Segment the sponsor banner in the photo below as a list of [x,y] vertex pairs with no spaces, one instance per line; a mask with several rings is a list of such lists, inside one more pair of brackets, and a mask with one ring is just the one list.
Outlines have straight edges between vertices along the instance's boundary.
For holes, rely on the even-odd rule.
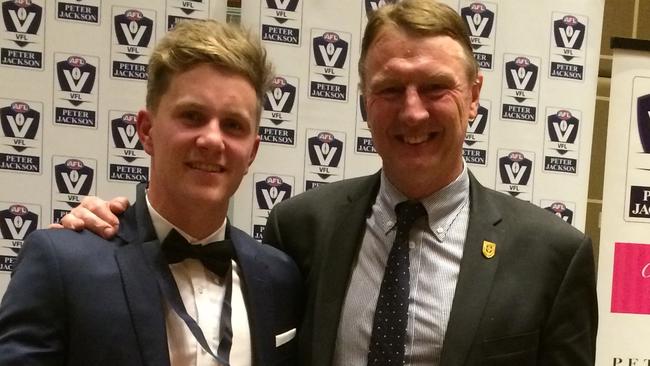
[[480,68],[486,70],[492,70],[494,58],[496,38],[496,27],[497,3],[472,1],[462,0],[461,5],[460,14],[466,26],[475,58]]
[[305,191],[316,187],[321,184],[330,183],[344,179],[345,151],[345,133],[337,131],[327,131],[312,129],[307,129],[306,138],[305,176]]
[[367,116],[364,96],[360,93],[358,93],[357,103],[356,124],[355,133],[356,131],[355,140],[356,145],[355,148],[356,153],[365,154],[376,154],[376,152],[367,121]]
[[83,197],[90,195],[96,195],[96,160],[87,158],[68,157],[56,155],[52,157],[52,179],[51,183],[52,191],[51,203],[52,211],[52,222],[58,223],[64,215],[79,204]]
[[535,158],[533,152],[518,150],[514,150],[498,149],[498,162],[496,184],[496,190],[506,193],[523,200],[528,201],[532,201],[534,176],[534,164]]
[[562,200],[556,200],[542,199],[539,206],[562,219],[569,224],[573,225],[576,209],[576,205],[574,202],[570,202]]
[[44,30],[45,16],[45,0],[5,0],[0,2],[2,14],[2,26],[0,26],[0,65],[4,66],[15,67],[31,70],[37,69],[42,71],[43,67],[43,56],[45,44],[45,34]]
[[101,18],[101,0],[56,0],[56,19],[60,21],[68,21],[86,24],[99,25]]
[[544,160],[543,171],[548,172],[577,175],[578,171],[577,167],[579,152],[579,143],[581,112],[575,109],[548,107],[546,109],[546,119],[544,149]]
[[270,210],[277,204],[291,197],[295,194],[294,177],[292,176],[281,175],[261,173],[255,173],[253,178],[254,184],[254,189],[252,197],[253,204],[252,217],[252,229],[253,237],[260,242],[263,238],[263,233]]
[[0,98],[0,123],[1,127],[0,144],[0,170],[38,174],[42,173],[43,143],[42,131],[43,127],[42,117],[43,113],[43,104],[39,102],[17,100]]
[[178,21],[189,19],[209,19],[210,0],[167,0],[166,5],[166,15],[165,19],[166,23],[166,28],[168,31],[174,28],[174,27]]
[[259,132],[262,143],[276,144],[283,146],[296,146],[296,133],[298,117],[298,111],[299,79],[295,77],[283,75],[278,75],[273,80],[272,85],[270,90],[266,92],[261,118]]
[[54,124],[58,125],[88,128],[97,128],[97,124],[99,69],[99,57],[64,53],[54,53],[54,81],[53,96]]
[[463,148],[463,156],[467,164],[482,166],[487,166],[488,160],[489,137],[491,110],[491,101],[481,99],[479,102],[478,112],[476,117],[468,122]]
[[348,100],[349,85],[351,34],[344,32],[320,29],[312,29],[310,38],[311,42],[309,81],[309,97],[323,100],[344,102]]
[[586,39],[588,23],[588,17],[568,13],[553,12],[552,17],[550,50],[549,51],[549,77],[552,78],[575,81],[581,81],[585,79],[586,50],[587,44]]
[[8,264],[14,264],[9,258],[17,256],[24,243],[26,236],[41,226],[40,222],[41,214],[41,206],[36,204],[9,202],[0,202],[0,273],[5,272],[10,272],[13,268]]
[[650,222],[650,78],[644,77],[635,77],[632,83],[632,98],[629,129],[629,140],[627,148],[628,162],[627,166],[625,211],[624,216],[626,221],[637,222]]
[[537,120],[537,110],[539,101],[540,79],[539,70],[541,63],[540,58],[535,57],[511,54],[504,54],[503,78],[501,98],[501,119],[530,123],[535,123]]
[[303,17],[302,9],[304,0],[260,0],[260,32],[262,41],[284,45],[301,46],[302,21]]
[[387,4],[393,4],[397,2],[397,0],[362,0],[361,3],[362,10],[361,13],[359,34],[363,35],[365,27],[366,27],[368,19],[368,15],[379,8]]
[[137,80],[143,81],[147,80],[147,65],[155,43],[156,37],[156,11],[147,9],[141,9],[113,6],[111,18],[112,22],[111,51],[110,61],[111,67],[111,77],[116,79]]
[[650,244],[627,243],[615,242],[611,304],[611,312],[616,313],[650,314]]
[[108,180],[116,182],[143,182],[148,180],[150,161],[150,157],[144,150],[137,133],[136,124],[137,116],[135,112],[118,111],[110,110],[109,115],[108,148]]

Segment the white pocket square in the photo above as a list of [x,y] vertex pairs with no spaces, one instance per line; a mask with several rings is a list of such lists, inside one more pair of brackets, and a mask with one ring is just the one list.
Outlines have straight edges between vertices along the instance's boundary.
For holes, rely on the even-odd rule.
[[275,344],[276,348],[279,347],[288,342],[294,338],[296,334],[296,328],[293,328],[293,329],[277,335],[275,337]]

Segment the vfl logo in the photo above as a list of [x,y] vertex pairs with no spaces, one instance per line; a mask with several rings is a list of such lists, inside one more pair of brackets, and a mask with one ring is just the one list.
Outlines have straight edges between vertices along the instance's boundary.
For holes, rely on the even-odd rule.
[[[461,10],[461,16],[467,26],[469,34],[473,37],[477,37],[488,38],[492,30],[495,17],[493,12],[487,9],[485,5],[481,3],[473,3]],[[472,43],[472,48],[477,49],[481,47],[481,45]]]
[[[57,78],[58,79],[60,88],[64,91],[75,93],[90,93],[93,89],[96,73],[96,67],[86,62],[85,58],[78,56],[70,56],[67,60],[58,62],[56,66]],[[83,100],[78,100],[70,99],[69,101],[75,106],[82,104]]]
[[63,164],[55,165],[55,179],[58,191],[65,194],[83,195],[87,195],[91,190],[94,173],[93,169],[84,165],[83,162],[77,159],[69,159]]
[[[308,150],[311,164],[316,166],[327,167],[338,167],[342,155],[343,147],[343,143],[335,138],[331,133],[325,132],[321,132],[316,136],[308,139]],[[326,178],[331,174],[319,174],[322,178]]]
[[264,180],[256,183],[256,196],[258,207],[261,209],[270,210],[277,204],[291,197],[292,187],[283,181],[280,177],[274,176],[269,176]]
[[[119,118],[111,120],[111,130],[114,144],[117,148],[126,149],[132,149],[143,150],[143,147],[140,141],[137,132],[136,125],[137,115],[130,113],[128,113]],[[136,160],[136,157],[125,156],[124,159],[129,162]]]
[[286,14],[286,11],[295,12],[299,3],[299,0],[266,0],[267,7],[270,9],[276,10],[276,17],[272,17],[279,23],[282,24],[288,21],[289,19]]
[[153,27],[153,21],[145,16],[139,10],[131,9],[133,10],[128,10],[123,14],[118,15],[114,17],[114,24],[117,40],[120,45],[127,46],[127,50],[126,54],[129,59],[134,60],[141,56],[138,52],[137,47],[148,47],[151,38]]
[[271,90],[267,91],[264,104],[264,110],[272,112],[271,114],[273,118],[270,119],[273,124],[278,125],[283,122],[282,115],[281,113],[290,113],[293,109],[296,93],[296,89],[294,85],[289,84],[285,78],[279,77],[275,77],[273,81]]
[[546,210],[554,214],[571,225],[573,216],[573,211],[567,208],[565,204],[560,202],[554,202],[550,206],[543,208]]
[[41,24],[42,14],[42,8],[28,0],[5,1],[2,5],[2,14],[4,23],[7,31],[17,33],[19,33],[14,41],[19,47],[25,47],[29,42],[24,34],[30,34],[35,35],[37,34]]
[[320,37],[313,38],[313,49],[315,60],[317,65],[325,68],[325,72],[324,77],[328,80],[333,80],[336,76],[327,73],[328,69],[335,68],[342,68],[345,63],[348,47],[348,43],[340,38],[339,35],[333,32],[326,32]]
[[523,153],[515,152],[511,152],[509,155],[499,158],[499,170],[501,179],[504,184],[525,185],[528,183],[532,169],[532,161],[524,157]]
[[639,135],[641,143],[644,153],[650,153],[650,94],[641,96],[637,98],[637,120]]
[[187,15],[191,15],[195,10],[194,8],[194,4],[195,2],[201,4],[203,3],[203,0],[185,0],[181,2],[181,6],[180,7],[181,11]]
[[[577,50],[581,48],[585,37],[585,25],[579,22],[575,16],[567,15],[563,17],[563,19],[554,21],[553,28],[554,40],[557,47]],[[574,56],[566,54],[562,57],[569,62]]]
[[[573,116],[568,110],[560,110],[554,115],[548,116],[547,122],[547,126],[550,140],[557,143],[566,144],[573,144],[575,141],[577,136],[579,125],[579,120]],[[556,150],[561,154],[565,153],[569,150],[561,149]]]
[[[21,102],[15,102],[8,106],[0,109],[0,121],[4,135],[10,137],[24,139],[34,139],[38,131],[40,118],[40,114],[38,111],[30,109],[28,104]],[[12,146],[19,152],[25,150],[27,146]]]
[[[532,91],[534,88],[536,83],[538,72],[538,67],[530,62],[529,58],[523,57],[518,57],[513,61],[507,62],[505,67],[506,81],[509,89]],[[524,97],[515,97],[516,100],[521,103],[527,98]]]
[[[468,121],[467,133],[476,134],[483,134],[487,125],[488,116],[488,112],[487,108],[479,105],[476,117],[473,119]],[[467,140],[466,138],[465,143],[470,146],[477,142],[473,140]]]
[[366,16],[367,16],[374,11],[388,4],[393,4],[397,2],[397,0],[364,0],[365,4]]
[[[4,239],[15,240],[23,240],[26,236],[37,228],[38,219],[38,215],[29,211],[24,205],[16,204],[9,207],[9,209],[0,211],[0,231]],[[19,249],[15,248],[10,248],[17,253]]]

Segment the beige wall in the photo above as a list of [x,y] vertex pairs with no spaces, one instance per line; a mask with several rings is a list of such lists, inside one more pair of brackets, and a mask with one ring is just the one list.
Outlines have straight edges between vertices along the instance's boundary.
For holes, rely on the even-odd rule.
[[599,77],[594,126],[587,211],[586,230],[593,240],[594,244],[595,256],[598,256],[600,229],[600,215],[602,203],[603,179],[605,156],[605,144],[607,132],[607,121],[609,108],[609,96],[612,61],[611,57],[610,38],[615,36],[629,38],[650,39],[650,20],[646,19],[650,12],[650,0],[606,0],[605,5],[599,71]]

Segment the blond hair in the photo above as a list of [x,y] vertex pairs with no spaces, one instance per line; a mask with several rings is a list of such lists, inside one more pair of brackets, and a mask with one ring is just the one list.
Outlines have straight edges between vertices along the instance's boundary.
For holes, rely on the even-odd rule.
[[380,32],[386,27],[391,26],[417,36],[438,36],[443,35],[448,36],[457,41],[463,48],[467,61],[467,72],[469,80],[473,81],[478,74],[478,65],[474,58],[466,27],[458,13],[448,6],[433,0],[403,0],[403,1],[383,6],[370,14],[363,37],[360,58],[358,64],[358,68],[362,89],[365,81],[365,62],[369,49]]
[[193,20],[178,22],[174,29],[165,35],[156,46],[149,60],[146,103],[149,110],[156,110],[162,96],[168,89],[171,79],[175,74],[185,71],[199,64],[209,64],[243,76],[249,81],[255,90],[258,102],[257,109],[257,124],[262,110],[263,99],[273,77],[273,69],[271,64],[267,59],[266,52],[258,40],[254,40],[249,33],[234,25],[222,24],[213,20]]

